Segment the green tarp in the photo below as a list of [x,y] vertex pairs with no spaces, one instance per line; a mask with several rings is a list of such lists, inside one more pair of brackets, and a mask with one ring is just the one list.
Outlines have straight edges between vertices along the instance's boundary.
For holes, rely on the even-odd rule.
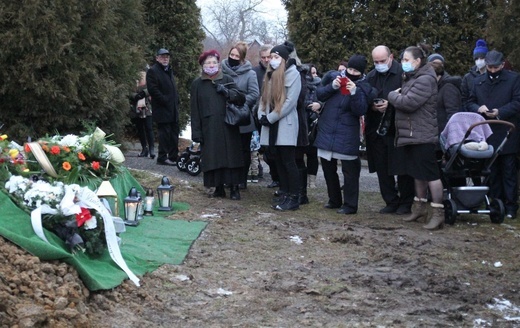
[[[140,221],[140,225],[136,227],[126,227],[126,232],[120,234],[121,240],[121,252],[129,268],[138,276],[154,270],[162,264],[181,264],[194,241],[205,227],[207,223],[199,221],[170,220],[162,216],[189,209],[189,205],[182,203],[174,203],[173,212],[162,212],[154,211],[155,216],[145,217]],[[32,228],[29,215],[14,204],[6,194],[0,191],[0,235],[28,251],[43,260],[61,260],[75,267],[87,288],[91,290],[109,289],[117,286],[129,277],[112,261],[107,250],[101,256],[95,257],[80,253],[74,255],[69,252],[64,242],[51,232],[44,230],[50,245],[36,236]],[[132,186],[139,187],[138,183],[126,170],[123,175],[112,181],[116,191],[121,195],[121,189],[128,190]]]

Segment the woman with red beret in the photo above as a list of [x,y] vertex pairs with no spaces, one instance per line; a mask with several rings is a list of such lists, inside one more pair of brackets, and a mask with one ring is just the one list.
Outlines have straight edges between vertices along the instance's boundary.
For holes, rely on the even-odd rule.
[[234,200],[240,200],[239,184],[241,180],[241,171],[244,164],[241,149],[241,139],[239,127],[229,125],[224,122],[226,111],[226,103],[229,102],[238,105],[242,105],[246,102],[244,93],[238,89],[231,76],[223,74],[220,68],[220,54],[215,50],[208,50],[199,56],[199,63],[202,68],[201,76],[195,79],[192,84],[190,96],[191,106],[191,119],[192,141],[201,143],[201,167],[204,174],[204,187],[215,187],[215,191],[209,197],[226,197],[224,184],[231,185],[230,198]]

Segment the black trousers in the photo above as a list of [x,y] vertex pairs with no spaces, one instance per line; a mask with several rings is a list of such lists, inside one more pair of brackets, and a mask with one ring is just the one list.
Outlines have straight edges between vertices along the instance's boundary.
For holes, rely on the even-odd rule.
[[329,200],[329,203],[335,206],[343,206],[357,211],[359,198],[359,181],[361,169],[361,160],[359,158],[352,160],[341,160],[341,168],[344,178],[342,189],[340,185],[339,176],[337,172],[338,166],[338,160],[334,159],[330,161],[320,157],[326,183]]
[[517,161],[516,154],[506,154],[502,155],[499,155],[491,167],[489,181],[490,190],[489,194],[491,198],[497,198],[503,201],[506,209],[506,213],[515,214],[518,210],[518,206],[517,202],[518,198]]
[[134,118],[134,122],[136,126],[139,139],[143,150],[145,149],[154,150],[154,141],[153,126],[152,122],[153,122],[152,116],[148,116],[144,118]]
[[[307,169],[307,174],[312,175],[317,175],[319,165],[317,153],[317,148],[311,145],[301,147],[296,147],[296,160],[298,168],[303,169]],[[306,156],[306,161],[304,160]]]
[[390,157],[389,152],[392,151],[393,146],[387,144],[391,141],[378,137],[375,139],[367,139],[367,151],[371,152],[370,157],[373,162],[377,176],[381,195],[386,204],[390,206],[409,205],[413,203],[415,192],[414,179],[408,175],[397,175],[397,182],[396,179],[396,175],[391,174],[390,163]]
[[267,164],[269,167],[269,169],[272,181],[274,181],[279,182],[280,180],[276,164],[277,158],[276,152],[274,146],[265,146],[264,154],[263,156],[264,160]]
[[178,155],[179,129],[178,123],[171,122],[171,123],[157,123],[158,133],[158,154],[157,161],[162,162],[168,159],[172,161],[177,161]]
[[276,156],[276,166],[279,174],[280,190],[288,193],[291,195],[297,195],[299,191],[299,171],[296,162],[295,158],[295,154],[296,146],[272,146]]
[[247,177],[249,169],[251,162],[251,142],[252,132],[247,132],[249,133],[242,133],[241,136],[241,143],[244,165],[243,169],[242,167],[241,180],[240,184],[246,184],[247,180]]

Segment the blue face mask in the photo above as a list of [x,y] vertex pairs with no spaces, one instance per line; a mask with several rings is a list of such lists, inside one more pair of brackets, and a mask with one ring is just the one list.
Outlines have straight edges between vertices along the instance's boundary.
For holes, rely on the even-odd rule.
[[388,64],[376,64],[375,67],[376,71],[378,71],[380,73],[386,73],[389,69]]
[[414,71],[414,68],[410,62],[403,62],[402,64],[402,68],[404,72],[410,72]]

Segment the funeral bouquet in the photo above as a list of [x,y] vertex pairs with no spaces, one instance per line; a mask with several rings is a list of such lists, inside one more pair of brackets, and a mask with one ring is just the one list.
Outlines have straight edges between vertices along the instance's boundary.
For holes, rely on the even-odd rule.
[[49,182],[35,178],[31,179],[12,175],[5,185],[6,190],[10,193],[21,208],[31,210],[31,220],[36,234],[41,238],[46,240],[42,227],[52,231],[65,242],[73,253],[80,251],[90,254],[102,254],[106,245],[103,220],[91,203],[100,201],[92,190],[75,184],[69,185],[59,181]]
[[42,138],[35,142],[26,143],[24,147],[27,168],[32,172],[43,170],[49,177],[47,179],[61,181],[68,184],[95,185],[97,180],[113,178],[119,171],[120,165],[125,161],[124,156],[118,147],[111,141],[107,140],[106,134],[97,127],[93,133],[80,136],[71,134],[63,136],[59,135],[55,135],[50,137]]

